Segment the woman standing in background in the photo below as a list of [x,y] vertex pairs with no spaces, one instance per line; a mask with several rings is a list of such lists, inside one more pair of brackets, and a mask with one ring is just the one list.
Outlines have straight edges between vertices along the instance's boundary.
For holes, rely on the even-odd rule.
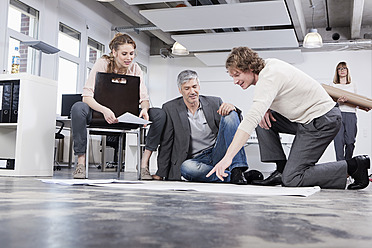
[[[357,124],[356,107],[348,104],[347,103],[348,100],[346,96],[342,96],[336,100],[339,104],[339,107],[341,111],[342,119],[340,130],[334,139],[334,146],[336,154],[336,160],[338,161],[352,158],[355,145],[356,138],[357,132]],[[356,86],[351,80],[350,72],[347,66],[346,62],[339,62],[336,69],[333,81],[334,87],[354,93],[357,93]]]

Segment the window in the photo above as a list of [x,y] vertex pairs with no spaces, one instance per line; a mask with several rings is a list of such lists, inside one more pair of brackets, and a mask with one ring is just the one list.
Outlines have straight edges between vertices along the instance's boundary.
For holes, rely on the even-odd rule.
[[68,60],[60,57],[59,60],[59,65],[58,84],[57,105],[57,114],[60,114],[61,110],[61,98],[62,94],[75,94],[76,92],[76,86],[78,78],[78,68],[79,68],[78,64]]
[[58,71],[58,82],[57,105],[57,114],[60,114],[61,108],[61,98],[62,94],[75,94],[77,90],[78,81],[81,80],[81,68],[85,68],[84,61],[85,63],[85,59],[81,57],[81,53],[80,48],[82,36],[81,32],[80,32],[73,28],[62,23],[59,23],[58,43],[58,47],[61,51],[59,52]]
[[88,78],[90,71],[91,73],[91,68],[87,67],[86,69],[86,73],[85,77]]
[[81,33],[61,23],[59,25],[58,46],[59,49],[68,53],[76,57],[80,57],[80,45]]
[[35,64],[37,53],[36,49],[30,48],[26,45],[21,44],[20,40],[23,34],[37,39],[38,35],[39,11],[17,0],[10,0],[10,3],[8,11],[8,28],[14,30],[11,36],[15,37],[9,37],[8,58],[8,62],[7,69],[9,73],[11,70],[12,57],[15,53],[15,49],[18,48],[19,53],[20,57],[20,67],[19,72],[26,72],[34,74],[35,70]]
[[86,60],[89,62],[94,64],[96,62],[97,58],[99,58],[103,55],[104,49],[104,45],[88,37],[87,56]]
[[8,27],[16,31],[34,38],[37,39],[38,33],[39,11],[17,0],[10,0],[9,10],[8,17]]
[[146,86],[148,87],[147,78],[147,67],[144,65],[138,62],[137,63],[140,67],[143,73],[143,79]]

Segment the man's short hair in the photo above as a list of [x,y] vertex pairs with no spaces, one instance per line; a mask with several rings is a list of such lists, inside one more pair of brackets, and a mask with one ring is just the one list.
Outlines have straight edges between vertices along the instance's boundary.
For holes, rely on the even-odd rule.
[[262,69],[263,69],[265,65],[265,61],[254,51],[251,49],[247,47],[236,47],[234,48],[233,48],[226,61],[225,66],[227,70],[232,69],[237,69],[243,72],[247,72],[250,68],[254,74],[259,74]]
[[182,85],[192,79],[195,79],[198,83],[199,85],[199,80],[198,75],[195,71],[191,70],[185,70],[181,72],[180,72],[177,78],[177,84],[179,89],[181,89]]

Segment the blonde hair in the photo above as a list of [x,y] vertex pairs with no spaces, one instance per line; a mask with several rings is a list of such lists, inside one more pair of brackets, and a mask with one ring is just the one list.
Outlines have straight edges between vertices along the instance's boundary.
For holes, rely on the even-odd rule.
[[227,70],[232,69],[237,69],[243,72],[247,72],[251,69],[253,73],[258,74],[259,74],[262,69],[263,69],[265,65],[265,61],[261,58],[260,58],[256,52],[251,49],[247,47],[235,47],[237,48],[233,48],[226,61],[225,66]]
[[346,84],[350,84],[351,82],[351,78],[349,70],[347,66],[346,62],[342,62],[344,61],[340,62],[339,62],[336,67],[335,72],[334,78],[333,81],[334,84],[340,84],[340,78],[338,72],[338,68],[341,66],[343,66],[347,68],[347,74],[346,78],[347,80]]
[[120,45],[129,44],[133,45],[133,48],[136,49],[136,44],[132,38],[129,35],[121,33],[116,33],[115,35],[109,44],[110,51],[109,55],[103,55],[102,57],[109,60],[109,63],[107,67],[107,73],[113,73],[117,69],[113,54],[113,50],[117,51]]

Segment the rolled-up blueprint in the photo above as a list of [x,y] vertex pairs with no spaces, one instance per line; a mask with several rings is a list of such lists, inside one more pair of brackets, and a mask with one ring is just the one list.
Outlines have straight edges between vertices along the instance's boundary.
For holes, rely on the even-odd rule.
[[342,96],[344,96],[348,99],[346,103],[355,107],[358,106],[368,108],[372,108],[372,99],[347,91],[335,87],[329,86],[331,85],[322,84],[323,87],[332,98],[336,100]]

